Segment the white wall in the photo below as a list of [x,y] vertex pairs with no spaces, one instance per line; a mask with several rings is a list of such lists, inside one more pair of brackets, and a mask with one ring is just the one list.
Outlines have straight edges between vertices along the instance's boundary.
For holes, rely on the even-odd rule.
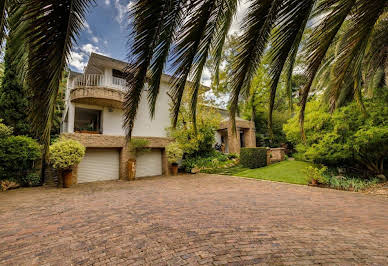
[[102,126],[103,130],[103,134],[110,135],[125,135],[125,133],[122,127],[123,115],[122,111],[118,109],[104,107],[102,113],[102,121],[103,125]]
[[166,129],[171,125],[170,114],[170,104],[169,106],[170,99],[167,94],[169,87],[168,83],[162,82],[156,105],[154,118],[152,120],[150,117],[148,104],[147,97],[147,91],[143,91],[137,114],[133,131],[133,136],[138,136],[161,137],[166,137],[167,135]]

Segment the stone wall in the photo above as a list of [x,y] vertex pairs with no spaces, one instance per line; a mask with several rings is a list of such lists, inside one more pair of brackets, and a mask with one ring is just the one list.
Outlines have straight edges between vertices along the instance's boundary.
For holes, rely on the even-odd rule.
[[271,153],[270,159],[271,163],[283,161],[285,160],[285,149],[283,148],[272,148],[268,150],[270,150],[270,155]]
[[244,137],[245,147],[256,147],[255,127],[253,122],[252,121],[242,120],[237,120],[236,123],[237,132],[233,132],[232,122],[230,121],[226,121],[220,124],[220,130],[225,129],[227,130],[227,139],[228,143],[229,153],[235,153],[239,154],[241,149],[240,144],[240,136],[239,131],[242,130],[244,131]]

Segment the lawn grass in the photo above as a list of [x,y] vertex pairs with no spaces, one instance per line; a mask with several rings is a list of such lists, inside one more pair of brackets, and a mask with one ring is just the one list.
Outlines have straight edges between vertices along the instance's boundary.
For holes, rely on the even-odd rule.
[[309,166],[313,164],[305,162],[299,161],[284,161],[277,163],[265,167],[254,169],[250,169],[244,168],[240,166],[236,166],[231,168],[223,169],[218,169],[207,172],[211,173],[244,177],[260,179],[267,180],[297,184],[308,185],[308,179],[306,173],[303,171]]

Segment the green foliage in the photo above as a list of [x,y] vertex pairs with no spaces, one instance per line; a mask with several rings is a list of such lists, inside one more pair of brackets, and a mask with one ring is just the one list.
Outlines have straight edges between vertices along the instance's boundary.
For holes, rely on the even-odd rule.
[[0,119],[0,138],[4,138],[9,136],[12,135],[13,131],[14,130],[10,127],[9,127],[2,123],[2,119]]
[[68,169],[77,164],[81,161],[85,154],[85,148],[82,144],[77,141],[68,139],[60,139],[60,140],[51,145],[49,149],[50,153],[50,162],[54,168],[59,169]]
[[36,160],[38,160],[41,156],[41,148],[37,141],[29,137],[23,136],[11,136],[4,138],[0,138],[0,179],[13,179],[22,184],[22,179],[34,170]]
[[21,178],[22,184],[25,186],[29,186],[31,187],[40,185],[40,183],[41,179],[39,174],[37,173],[30,173]]
[[325,175],[324,175],[327,169],[328,168],[324,166],[320,168],[312,166],[308,166],[305,170],[305,172],[309,180],[309,183],[312,184],[327,184],[329,181]]
[[183,167],[186,172],[191,172],[191,170],[195,168],[200,169],[206,169],[206,171],[211,171],[215,169],[223,168],[226,166],[231,166],[236,164],[238,156],[234,154],[224,154],[220,152],[216,151],[212,151],[212,152],[207,154],[204,156],[200,156],[185,158],[182,162],[182,169]]
[[179,117],[177,127],[169,129],[169,135],[177,141],[184,153],[184,158],[202,156],[205,154],[210,153],[214,150],[215,138],[215,133],[219,126],[221,118],[220,114],[213,108],[202,105],[198,106],[197,121],[197,132],[195,129],[191,116],[191,111],[184,106],[181,106],[180,116]]
[[166,146],[166,151],[168,159],[169,162],[173,164],[177,164],[179,160],[181,160],[183,156],[183,151],[180,146],[177,142],[172,142]]
[[379,180],[376,178],[369,180],[370,179],[352,178],[340,178],[333,176],[331,176],[327,178],[327,185],[331,188],[340,190],[361,191],[379,183]]
[[383,174],[383,159],[388,153],[388,107],[383,103],[375,101],[366,101],[365,106],[367,111],[366,115],[361,112],[357,103],[353,103],[338,109],[331,115],[325,108],[320,106],[318,102],[314,102],[307,107],[305,123],[306,142],[302,142],[298,133],[299,127],[297,118],[292,118],[284,127],[288,139],[295,144],[298,152],[297,158],[303,159],[331,166],[342,165],[360,166],[360,168],[365,168],[374,174]]
[[129,144],[131,150],[138,153],[142,152],[146,152],[150,150],[150,149],[146,147],[149,145],[149,140],[145,139],[137,138],[132,138]]
[[267,165],[267,148],[242,148],[240,154],[240,161],[243,166],[251,169],[263,167]]
[[27,89],[23,85],[19,80],[17,74],[17,63],[12,60],[11,50],[7,48],[5,53],[4,64],[4,75],[1,82],[0,91],[0,117],[3,118],[5,124],[12,127],[14,131],[15,135],[24,135],[31,136],[31,130],[30,126],[31,124],[28,119],[29,111],[29,97]]

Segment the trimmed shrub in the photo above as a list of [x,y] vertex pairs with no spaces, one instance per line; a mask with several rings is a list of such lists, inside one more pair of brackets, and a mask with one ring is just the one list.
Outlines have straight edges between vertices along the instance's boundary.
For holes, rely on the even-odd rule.
[[4,138],[9,136],[12,135],[13,131],[14,130],[10,127],[9,127],[2,123],[2,119],[0,119],[0,138]]
[[82,144],[77,141],[68,139],[61,139],[50,146],[50,162],[54,168],[59,169],[68,169],[77,164],[81,161],[85,154],[85,148]]
[[22,183],[24,186],[28,186],[32,187],[40,185],[40,175],[37,173],[32,173],[28,174],[21,179]]
[[29,137],[23,136],[12,136],[4,138],[0,138],[0,180],[12,179],[18,182],[23,183],[21,179],[29,174],[35,167],[35,161],[41,157],[41,146],[37,142],[37,141]]
[[240,162],[244,167],[253,169],[263,167],[267,165],[267,148],[257,147],[259,148],[242,148],[240,154]]
[[183,155],[183,151],[180,147],[180,145],[176,142],[175,142],[168,144],[166,147],[166,151],[169,163],[175,164],[179,163],[177,162],[182,159]]

